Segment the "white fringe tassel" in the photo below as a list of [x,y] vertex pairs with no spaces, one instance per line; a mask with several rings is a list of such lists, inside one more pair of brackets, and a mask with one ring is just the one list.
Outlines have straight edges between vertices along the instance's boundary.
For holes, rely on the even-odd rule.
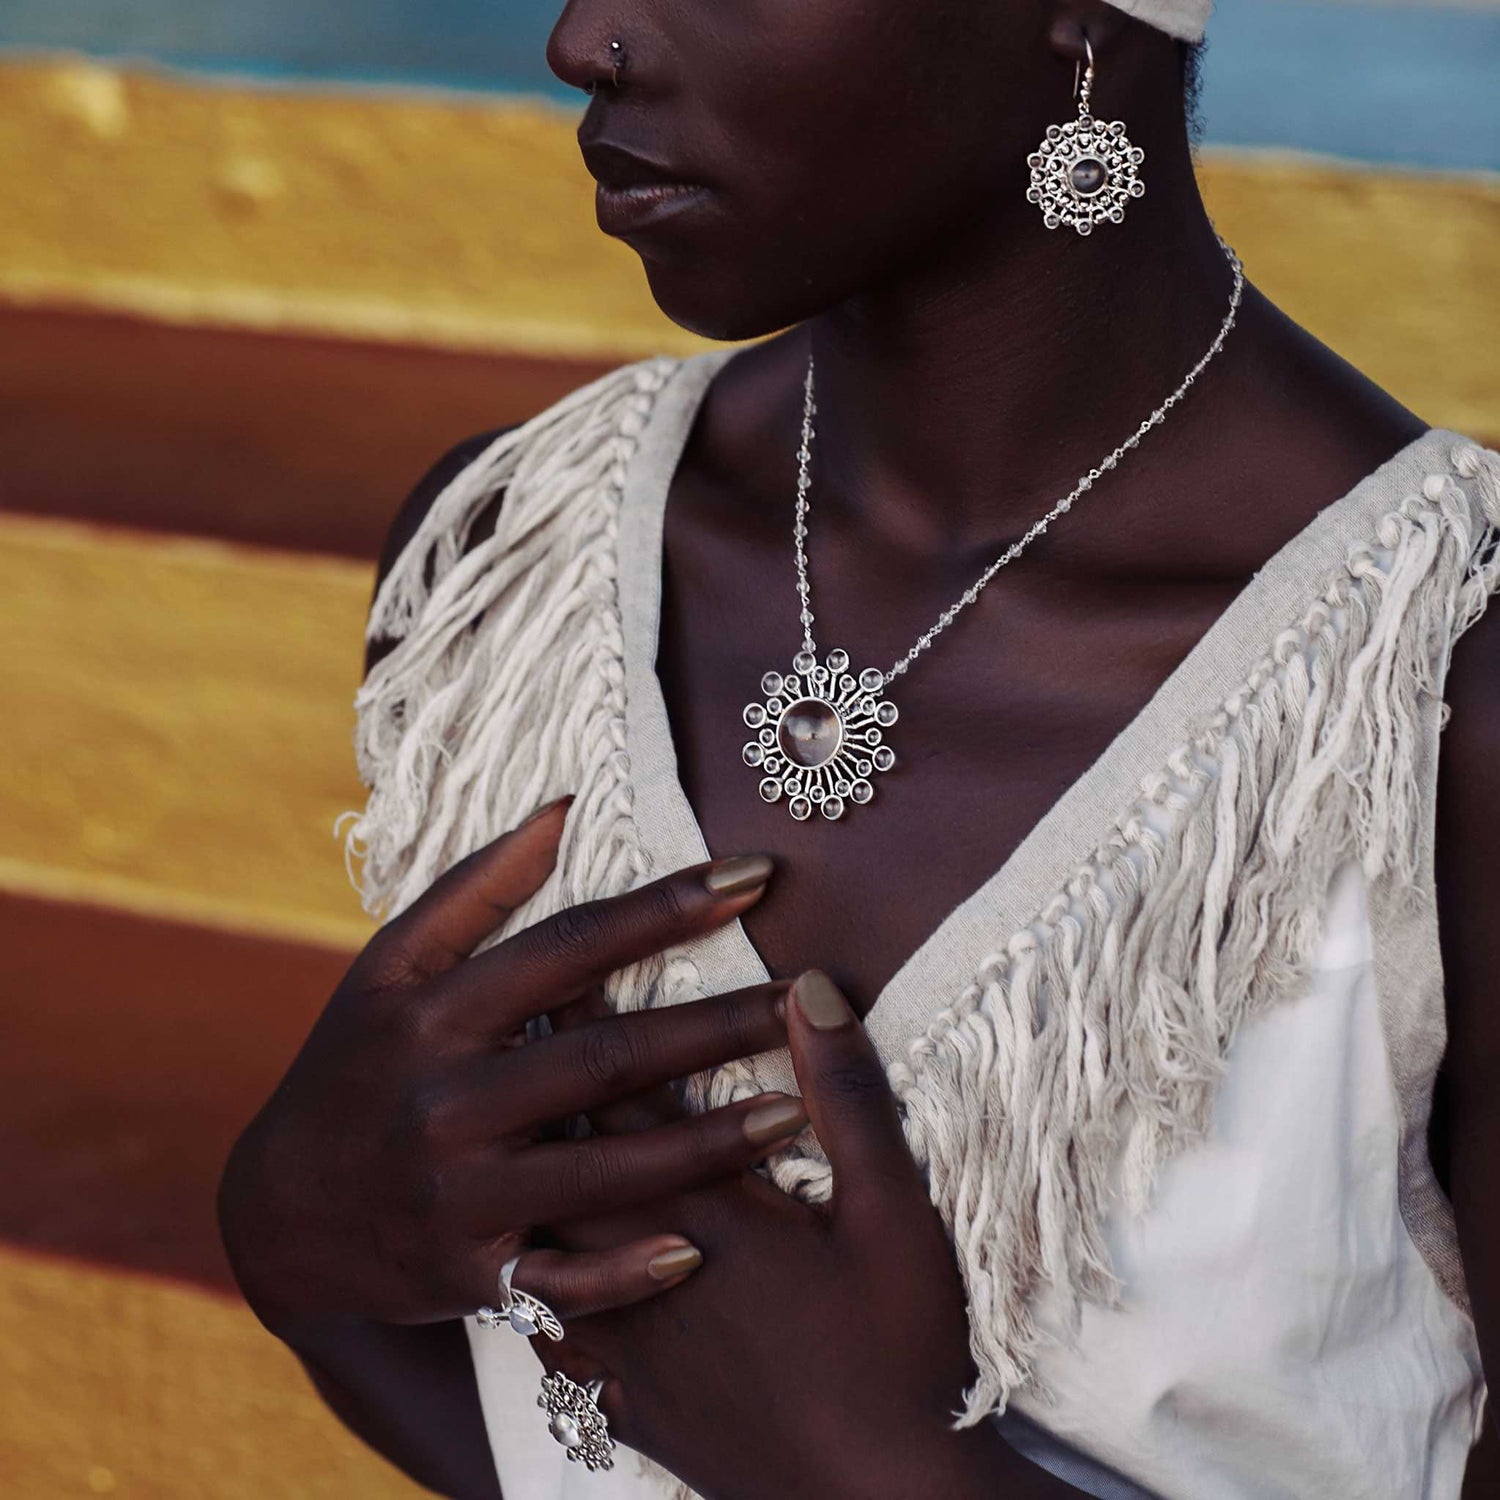
[[[959,1421],[976,1423],[1028,1383],[1040,1339],[1029,1305],[1043,1284],[1075,1321],[1082,1303],[1116,1298],[1103,1226],[1116,1196],[1141,1209],[1163,1162],[1204,1135],[1228,1050],[1242,1022],[1298,990],[1320,934],[1322,896],[1337,865],[1356,857],[1367,875],[1415,887],[1422,840],[1417,774],[1423,719],[1455,641],[1479,617],[1500,581],[1500,454],[1461,442],[1449,454],[1454,474],[1475,484],[1478,510],[1451,474],[1435,474],[1387,516],[1215,713],[1203,720],[1029,927],[1007,939],[890,1073],[904,1106],[909,1139],[952,1235],[970,1299],[972,1350],[980,1374]],[[550,797],[577,790],[557,871],[505,930],[579,901],[630,889],[652,873],[632,822],[615,549],[624,468],[674,362],[664,358],[615,371],[494,444],[443,492],[375,600],[370,636],[401,638],[359,693],[358,760],[372,794],[347,839],[368,909],[387,916],[403,908],[449,866]],[[704,992],[697,966],[682,952],[624,970],[610,986],[620,1008],[676,1003]],[[773,1164],[781,1185],[816,1200],[830,1191],[826,1163],[800,1155]],[[753,1067],[734,1066],[695,1082],[695,1103],[720,1104],[756,1089]],[[464,553],[474,519],[498,490],[507,494],[493,538]]]
[[1422,838],[1417,767],[1423,739],[1422,697],[1436,692],[1453,643],[1481,612],[1500,579],[1494,548],[1500,517],[1500,455],[1465,443],[1449,456],[1458,476],[1478,480],[1479,515],[1450,476],[1435,474],[1380,521],[1374,546],[1355,548],[1298,624],[1282,632],[1242,685],[1143,783],[1140,798],[1026,929],[1012,937],[892,1071],[914,1152],[927,1168],[933,1198],[951,1227],[971,1304],[972,1350],[980,1376],[967,1398],[963,1426],[1005,1409],[1011,1393],[1027,1385],[1040,1343],[1030,1300],[1044,1283],[1075,1326],[1081,1303],[1116,1299],[1103,1226],[1117,1191],[1132,1212],[1145,1207],[1160,1165],[1204,1135],[1228,1051],[1241,1023],[1303,987],[1321,930],[1322,898],[1339,863],[1355,857],[1368,877],[1416,889]]

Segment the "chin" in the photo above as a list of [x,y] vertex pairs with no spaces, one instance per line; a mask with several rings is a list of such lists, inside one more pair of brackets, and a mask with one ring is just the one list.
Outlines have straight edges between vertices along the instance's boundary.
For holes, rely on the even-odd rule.
[[712,340],[729,342],[756,338],[785,326],[768,310],[763,290],[757,295],[748,291],[740,277],[726,273],[723,264],[696,260],[664,262],[656,258],[643,256],[644,268],[652,296],[659,308],[672,322],[694,334]]
[[642,259],[651,293],[660,310],[675,324],[700,337],[723,342],[742,342],[763,338],[800,323],[825,310],[840,298],[816,289],[810,276],[794,286],[780,285],[775,276],[753,266],[690,257],[667,260],[643,254]]

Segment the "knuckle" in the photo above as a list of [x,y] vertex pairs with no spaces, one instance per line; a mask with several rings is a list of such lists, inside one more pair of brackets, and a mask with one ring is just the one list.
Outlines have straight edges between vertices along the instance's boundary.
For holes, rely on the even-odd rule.
[[681,1128],[681,1158],[686,1174],[694,1180],[702,1180],[713,1177],[731,1163],[737,1163],[743,1159],[746,1147],[742,1126],[738,1120],[726,1116],[719,1120],[710,1121],[707,1117],[697,1117],[684,1123]]
[[375,992],[398,990],[420,981],[424,976],[423,967],[418,956],[399,932],[382,932],[375,936],[360,955],[356,965],[360,987]]
[[446,1138],[452,1113],[451,1100],[444,1089],[419,1085],[406,1090],[399,1099],[392,1114],[390,1134],[394,1142],[407,1147],[423,1150],[436,1146]]
[[610,1258],[600,1257],[578,1270],[574,1296],[587,1314],[605,1310],[621,1301],[621,1278],[614,1262]]
[[563,1202],[572,1210],[584,1211],[611,1201],[620,1176],[618,1158],[612,1153],[595,1144],[578,1147],[572,1154],[562,1176],[561,1186]]
[[568,964],[593,959],[606,930],[599,902],[588,902],[564,908],[547,921],[542,930],[540,940],[548,958]]
[[424,996],[408,994],[395,997],[384,1009],[389,1026],[404,1044],[419,1052],[428,1049],[436,1039],[438,1028],[437,1007]]
[[849,1058],[828,1063],[820,1070],[819,1079],[824,1098],[834,1107],[852,1114],[863,1112],[886,1101],[889,1097],[889,1085],[883,1072],[872,1060]]
[[635,1073],[637,1061],[636,1049],[624,1027],[616,1022],[607,1022],[594,1026],[585,1038],[580,1052],[579,1065],[585,1077],[590,1083],[606,1089],[623,1086],[631,1080]]
[[683,886],[677,878],[670,878],[658,882],[649,887],[642,893],[645,898],[645,916],[653,927],[674,929],[683,925],[689,914]]
[[737,992],[721,996],[718,1003],[718,1040],[727,1047],[734,1049],[758,1030],[761,1019],[760,1010],[742,993]]

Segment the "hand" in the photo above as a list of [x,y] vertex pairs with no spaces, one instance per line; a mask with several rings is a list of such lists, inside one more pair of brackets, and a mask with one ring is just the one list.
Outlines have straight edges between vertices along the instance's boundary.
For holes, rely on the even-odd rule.
[[[652,1456],[712,1500],[765,1500],[990,1495],[1024,1468],[989,1424],[958,1434],[951,1429],[972,1370],[964,1293],[945,1231],[909,1153],[882,1066],[861,1024],[827,976],[812,970],[795,984],[787,1022],[793,1062],[812,1122],[833,1169],[835,1190],[830,1208],[815,1211],[752,1174],[639,1211],[568,1226],[559,1239],[575,1249],[595,1249],[652,1229],[685,1233],[705,1254],[703,1271],[667,1298],[568,1324],[565,1342],[537,1352],[580,1382],[606,1374],[601,1404],[619,1440]],[[648,1115],[636,1101],[598,1113],[601,1126],[629,1130],[662,1128],[660,1099]]]
[[[351,967],[280,1086],[235,1147],[220,1191],[221,1219],[235,1272],[256,1312],[282,1336],[337,1317],[410,1324],[452,1319],[497,1299],[497,1274],[533,1224],[650,1201],[743,1170],[803,1126],[805,1115],[796,1103],[774,1095],[620,1139],[547,1140],[546,1126],[669,1079],[783,1044],[785,986],[764,985],[664,1011],[606,1018],[520,1046],[527,1021],[593,993],[609,972],[725,923],[759,898],[772,869],[763,855],[726,860],[675,873],[624,895],[569,908],[472,957],[473,950],[540,886],[553,865],[567,806],[558,802],[461,863],[375,936]],[[547,1277],[549,1301],[564,1319],[654,1295],[695,1270],[698,1257],[679,1235],[651,1233],[588,1255],[527,1254]]]

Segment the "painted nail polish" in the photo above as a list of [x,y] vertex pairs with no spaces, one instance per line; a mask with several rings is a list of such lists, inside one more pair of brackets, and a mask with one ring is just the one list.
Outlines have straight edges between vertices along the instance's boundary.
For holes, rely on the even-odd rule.
[[566,803],[572,803],[575,794],[567,794],[549,802],[538,808],[524,820],[520,826],[525,827],[536,821]]
[[671,1281],[694,1271],[702,1264],[703,1256],[697,1248],[691,1245],[682,1245],[659,1253],[648,1262],[647,1270],[652,1279],[661,1282]]
[[854,1014],[846,999],[827,974],[814,968],[805,972],[796,979],[793,990],[798,1005],[810,1025],[819,1030],[832,1030],[841,1028],[854,1020]]
[[711,895],[722,897],[747,893],[765,885],[774,871],[774,864],[768,856],[761,854],[751,854],[731,857],[717,861],[703,875],[703,885]]
[[763,1104],[747,1113],[742,1122],[743,1135],[750,1144],[759,1146],[790,1137],[802,1129],[807,1123],[807,1113],[800,1100],[788,1097]]

